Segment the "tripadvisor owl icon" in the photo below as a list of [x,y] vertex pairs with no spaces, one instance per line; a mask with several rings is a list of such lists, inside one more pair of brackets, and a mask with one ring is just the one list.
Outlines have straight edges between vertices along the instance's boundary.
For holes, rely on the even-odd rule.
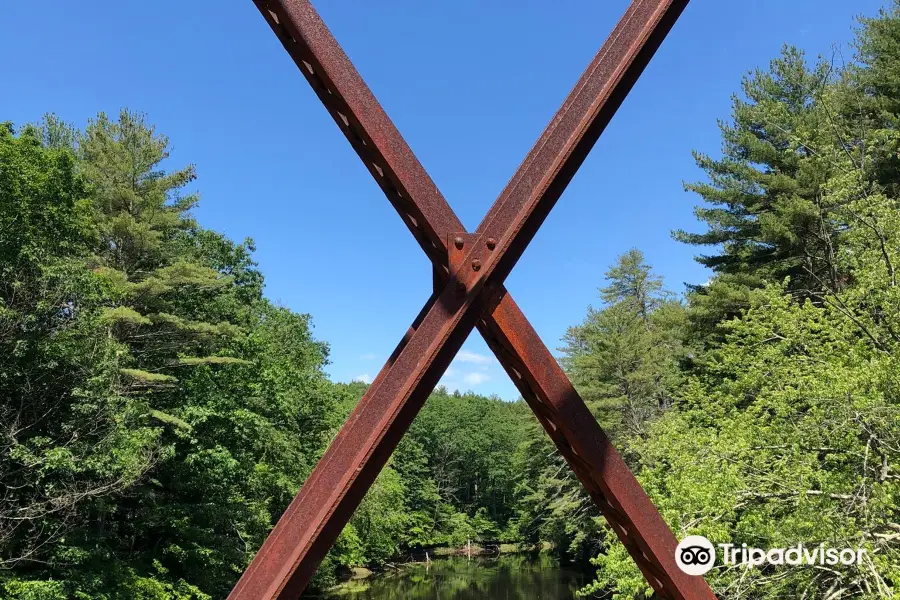
[[700,576],[708,572],[714,565],[716,556],[713,544],[706,537],[693,535],[685,538],[678,544],[676,551],[676,562],[679,568],[686,574]]

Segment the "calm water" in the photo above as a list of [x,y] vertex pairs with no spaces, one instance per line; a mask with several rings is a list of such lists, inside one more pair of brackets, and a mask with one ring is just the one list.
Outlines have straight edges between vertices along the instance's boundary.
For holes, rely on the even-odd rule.
[[590,580],[587,575],[564,569],[549,555],[531,556],[516,554],[493,558],[447,558],[433,561],[429,567],[417,564],[404,567],[397,573],[372,577],[368,579],[347,582],[339,594],[329,595],[328,600],[393,600],[397,599],[424,600],[567,600],[575,599],[575,592]]

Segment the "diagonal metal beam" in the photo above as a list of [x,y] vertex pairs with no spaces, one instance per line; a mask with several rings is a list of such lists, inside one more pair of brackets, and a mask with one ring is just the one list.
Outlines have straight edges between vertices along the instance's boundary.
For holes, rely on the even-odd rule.
[[[674,564],[675,539],[537,335],[500,284],[487,296],[475,292],[472,302],[479,329],[556,444],[657,592],[665,598],[713,598],[703,579],[685,576]],[[508,247],[486,257],[502,257],[480,276],[457,272],[468,299],[493,268],[498,281],[508,273],[667,32],[686,2],[635,1],[478,230],[507,233]],[[448,251],[464,267],[485,254],[484,249],[464,253],[447,246],[448,231],[462,231],[461,224],[307,1],[256,3],[319,96],[436,267],[436,283],[447,280]],[[248,580],[272,579],[280,553],[272,539],[290,537],[278,531],[302,495],[302,490],[230,597],[295,597],[289,589],[301,589],[320,559],[308,554],[300,558],[297,571],[309,571],[306,577],[282,568],[273,576],[294,580],[277,591],[271,584],[266,591],[284,595],[253,595],[260,588]],[[370,389],[380,388],[405,348],[432,310],[438,297],[433,296]],[[392,441],[384,440],[374,446],[379,455],[396,444],[403,431]],[[416,410],[417,390],[410,390],[407,413]],[[342,527],[353,508],[342,519],[334,512],[322,530],[338,519]],[[319,466],[303,488],[325,487],[314,482]],[[447,289],[460,287],[451,280],[440,294],[446,298]],[[473,238],[486,245],[487,237],[466,238],[470,247]],[[358,409],[344,428],[350,430]],[[312,571],[299,564],[313,562]],[[457,340],[448,338],[446,345],[455,346]]]

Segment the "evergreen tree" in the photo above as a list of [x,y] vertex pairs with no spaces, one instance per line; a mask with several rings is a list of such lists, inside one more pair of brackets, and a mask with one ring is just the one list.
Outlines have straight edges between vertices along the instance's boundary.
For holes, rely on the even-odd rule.
[[192,167],[168,173],[160,165],[168,157],[167,142],[138,116],[124,110],[115,122],[101,115],[81,134],[53,119],[16,137],[8,126],[0,142],[0,232],[0,270],[7,274],[1,303],[4,358],[0,386],[7,386],[0,411],[10,442],[1,447],[0,476],[8,489],[0,513],[0,554],[13,569],[0,578],[1,595],[12,598],[173,599],[224,597],[310,471],[337,424],[340,394],[323,375],[328,347],[312,339],[308,317],[275,307],[262,298],[262,278],[251,258],[252,242],[238,244],[198,226],[189,214],[198,197],[181,191],[194,177]]
[[589,308],[587,317],[581,325],[570,328],[565,337],[563,365],[577,388],[612,439],[617,441],[644,434],[646,425],[669,406],[678,375],[678,364],[683,352],[680,337],[683,308],[663,287],[661,278],[653,274],[640,251],[633,249],[618,258],[617,262],[606,274],[608,285],[600,290],[605,306],[601,309]]
[[856,40],[858,64],[850,67],[848,75],[851,81],[853,93],[846,104],[846,111],[857,125],[854,140],[858,146],[866,137],[870,143],[866,145],[867,152],[860,155],[859,167],[865,170],[866,178],[884,187],[888,195],[894,198],[900,197],[900,109],[900,30],[900,4],[895,0],[891,0],[886,8],[882,9],[877,17],[860,19],[862,25]]
[[[9,124],[0,127],[0,427],[4,432],[0,450],[0,566],[24,577],[5,593],[46,593],[46,598],[69,597],[63,580],[67,571],[80,568],[97,540],[97,532],[112,511],[116,499],[151,469],[159,456],[159,432],[147,422],[145,406],[128,398],[119,374],[124,346],[106,335],[104,305],[108,282],[88,267],[87,255],[92,241],[91,211],[86,182],[79,172],[75,155],[65,144],[44,146],[40,128],[26,127],[18,137]],[[58,576],[43,582],[42,573],[53,571]]]
[[[649,425],[668,409],[680,378],[678,366],[684,352],[681,340],[685,327],[684,307],[663,288],[662,278],[654,274],[639,250],[633,249],[620,256],[606,274],[607,285],[599,290],[604,306],[598,310],[590,307],[583,323],[569,329],[566,335],[562,364],[579,392],[603,428],[633,465],[636,459],[630,449],[634,440],[645,436]],[[529,439],[517,454],[519,510],[519,531],[525,541],[535,543],[544,540],[553,542],[565,558],[585,561],[611,540],[602,533],[602,518],[596,506],[542,430],[534,425]]]
[[[740,229],[753,244],[766,239],[763,227],[749,228],[766,213],[748,213],[722,228],[723,254],[709,264],[718,272],[708,290],[692,296],[692,315],[717,323],[719,335],[705,338],[704,350],[671,409],[632,448],[642,464],[639,478],[679,538],[696,532],[712,540],[772,549],[798,543],[866,549],[867,557],[861,564],[819,568],[714,569],[707,577],[720,597],[889,598],[897,594],[900,558],[900,486],[894,472],[900,467],[900,407],[896,394],[900,304],[895,267],[900,257],[900,220],[897,203],[895,96],[891,81],[897,64],[897,5],[876,19],[865,20],[859,39],[860,63],[828,76],[798,112],[809,118],[790,131],[795,148],[779,148],[778,160],[793,159],[802,146],[800,169],[793,176],[814,174],[815,200],[821,208],[822,234],[800,250],[770,242],[771,255],[742,264],[752,253],[737,253],[731,236]],[[599,578],[585,592],[604,592],[642,598],[650,592],[622,548],[611,544],[596,560]],[[715,179],[701,190],[731,194],[749,179],[731,169],[724,185]],[[724,310],[716,295],[747,298],[743,310]],[[754,272],[742,290],[731,278]],[[808,256],[806,262],[773,260],[779,256]],[[773,158],[753,161],[776,173]],[[724,224],[731,215],[726,210],[714,217]],[[727,148],[733,130],[723,130]],[[774,109],[759,125],[772,123]],[[732,167],[725,161],[712,166]]]
[[828,152],[847,125],[841,120],[842,108],[832,84],[836,77],[829,63],[821,62],[809,70],[802,51],[786,46],[780,58],[773,60],[768,71],[756,70],[742,81],[743,97],[734,97],[731,123],[720,122],[724,150],[721,159],[695,152],[696,163],[707,173],[708,181],[689,184],[685,188],[698,194],[708,206],[696,208],[695,215],[708,226],[704,233],[673,232],[677,240],[693,245],[713,247],[718,252],[699,256],[697,260],[717,274],[709,285],[692,287],[691,318],[700,333],[712,334],[717,323],[736,315],[747,305],[749,291],[767,283],[777,283],[789,276],[792,290],[808,295],[810,290],[841,290],[847,277],[838,270],[835,258],[845,224],[838,211],[841,206],[825,194],[822,186],[839,171]]

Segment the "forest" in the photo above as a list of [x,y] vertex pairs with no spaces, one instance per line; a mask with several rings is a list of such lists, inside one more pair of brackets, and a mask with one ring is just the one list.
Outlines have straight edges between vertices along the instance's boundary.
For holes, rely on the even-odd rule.
[[[746,75],[720,128],[722,147],[695,152],[704,180],[686,183],[698,222],[696,231],[673,231],[674,239],[693,246],[712,276],[705,284],[674,291],[635,248],[625,249],[599,283],[596,304],[561,339],[561,364],[679,539],[690,533],[769,549],[803,543],[867,549],[862,564],[783,569],[718,567],[705,576],[720,599],[894,598],[900,586],[900,227],[900,1],[859,22],[852,57],[811,58],[789,45],[767,66]],[[125,110],[113,117],[100,113],[81,130],[49,114],[40,124],[0,123],[0,598],[11,600],[207,600],[224,599],[363,392],[366,384],[332,382],[326,374],[330,348],[310,331],[314,319],[267,300],[253,240],[235,242],[195,221],[194,166],[164,170],[170,143],[141,113]],[[350,567],[380,568],[426,549],[493,542],[550,548],[564,560],[593,566],[597,573],[582,594],[623,600],[650,598],[650,588],[524,404],[437,388],[318,571],[311,592],[329,587]]]

